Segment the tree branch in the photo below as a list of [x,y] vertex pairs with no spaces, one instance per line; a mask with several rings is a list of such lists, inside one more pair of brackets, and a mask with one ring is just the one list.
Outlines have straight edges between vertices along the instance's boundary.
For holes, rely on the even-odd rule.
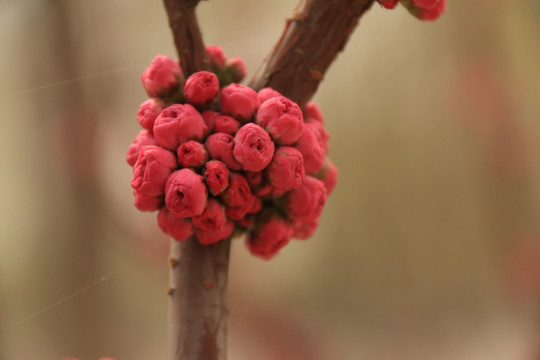
[[194,236],[183,242],[171,241],[170,274],[170,284],[169,360],[226,360],[226,355],[227,294],[230,239],[221,241],[212,245],[201,245]]
[[371,6],[374,0],[301,0],[291,18],[287,20],[285,30],[272,52],[266,59],[249,85],[256,90],[269,86],[303,106],[315,93],[327,70],[338,54],[342,50],[361,17]]
[[169,20],[169,25],[171,29],[183,73],[186,78],[195,72],[205,70],[210,70],[210,64],[202,38],[195,12],[195,8],[200,0],[164,0],[164,4]]

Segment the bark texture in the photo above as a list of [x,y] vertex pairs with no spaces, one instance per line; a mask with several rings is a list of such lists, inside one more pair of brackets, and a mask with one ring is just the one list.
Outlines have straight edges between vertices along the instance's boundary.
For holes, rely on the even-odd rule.
[[374,0],[301,0],[291,18],[287,19],[286,27],[281,37],[271,53],[265,60],[255,77],[249,85],[256,90],[269,86],[295,101],[302,107],[315,93],[327,70],[338,54],[342,50],[361,17],[373,4]]
[[228,311],[227,304],[227,294],[230,239],[212,245],[202,246],[195,237],[182,242],[171,240],[170,271],[170,284],[169,293],[170,297],[169,348],[169,360],[226,360],[226,328]]

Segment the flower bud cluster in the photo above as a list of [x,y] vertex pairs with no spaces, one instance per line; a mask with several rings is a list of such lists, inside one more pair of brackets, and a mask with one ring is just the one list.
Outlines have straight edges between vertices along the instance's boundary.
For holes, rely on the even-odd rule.
[[[219,47],[208,46],[207,50],[214,72],[201,71],[193,74],[183,81],[178,63],[159,54],[142,76],[143,85],[151,98],[142,103],[137,114],[137,119],[142,128],[127,152],[127,163],[133,167],[132,185],[136,208],[142,211],[157,211],[157,221],[160,229],[178,241],[184,241],[194,234],[201,244],[209,245],[230,237],[236,232],[247,232],[247,247],[252,254],[269,260],[293,238],[306,239],[312,235],[318,224],[327,196],[336,185],[337,169],[327,158],[329,136],[324,127],[322,114],[316,103],[308,103],[303,112],[297,104],[273,89],[265,88],[257,92],[246,86],[234,83],[224,86],[215,72],[225,72],[246,75],[242,60],[231,59],[227,60]],[[183,96],[175,97],[173,92],[181,92]],[[181,103],[170,101],[181,98]]]
[[382,6],[388,9],[392,9],[396,7],[399,2],[406,7],[409,12],[416,17],[422,20],[432,21],[438,19],[445,9],[446,0],[377,0]]

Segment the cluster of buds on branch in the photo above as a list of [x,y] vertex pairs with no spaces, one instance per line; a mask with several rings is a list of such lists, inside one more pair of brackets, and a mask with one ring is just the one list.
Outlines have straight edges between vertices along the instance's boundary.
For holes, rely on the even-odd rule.
[[219,46],[207,46],[206,50],[213,70],[196,72],[185,80],[178,62],[159,54],[141,76],[142,83],[150,98],[141,104],[136,117],[143,129],[128,150],[127,161],[133,168],[132,186],[135,197],[135,206],[142,211],[158,211],[157,220],[160,228],[177,241],[183,241],[194,235],[202,245],[209,245],[231,237],[236,233],[248,232],[246,244],[252,254],[269,260],[293,238],[308,239],[317,227],[327,196],[334,188],[337,178],[337,169],[327,158],[329,134],[324,129],[322,113],[315,103],[308,103],[303,111],[296,103],[271,88],[264,88],[257,92],[247,86],[238,84],[246,73],[243,61],[238,58],[227,59]]
[[445,11],[446,0],[377,0],[382,6],[388,9],[392,9],[396,7],[398,3],[400,3],[407,8],[410,13],[416,17],[422,20],[429,20],[427,21],[435,20]]

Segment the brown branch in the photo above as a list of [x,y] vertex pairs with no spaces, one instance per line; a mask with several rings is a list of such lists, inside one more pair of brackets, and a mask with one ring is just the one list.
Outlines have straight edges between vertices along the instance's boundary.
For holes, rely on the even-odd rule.
[[200,0],[164,0],[164,4],[167,12],[170,26],[179,58],[181,67],[186,78],[196,71],[210,70],[210,64],[201,35],[195,13],[195,8]]
[[281,37],[271,53],[265,60],[263,64],[250,84],[252,88],[258,90],[263,87],[270,86],[303,106],[315,93],[327,70],[338,54],[342,50],[361,17],[370,7],[375,0],[301,0],[291,18],[287,20],[286,27]]
[[230,240],[224,240],[212,245],[201,246],[196,238],[191,238],[182,242],[171,240],[170,275],[170,286],[169,290],[170,298],[169,349],[169,360],[226,360],[226,353],[227,293]]

